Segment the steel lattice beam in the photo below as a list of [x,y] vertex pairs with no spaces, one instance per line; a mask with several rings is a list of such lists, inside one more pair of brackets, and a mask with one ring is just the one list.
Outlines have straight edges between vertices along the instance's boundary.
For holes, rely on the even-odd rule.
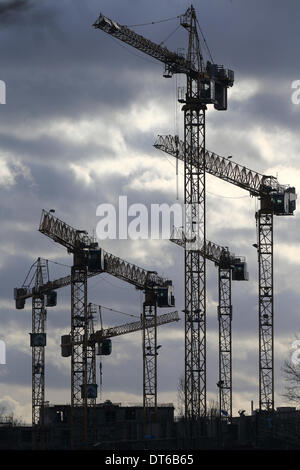
[[[255,196],[259,196],[263,194],[268,195],[271,191],[282,192],[286,189],[287,185],[280,185],[276,177],[261,174],[237,163],[230,159],[230,160],[206,149],[205,154],[205,168],[206,172],[218,178],[248,191]],[[179,140],[177,136],[168,135],[164,136],[159,135],[154,145],[154,147],[183,161],[185,157],[184,142]],[[190,152],[191,160],[195,158],[194,153]]]
[[[33,446],[36,447],[37,443],[37,429],[39,425],[41,432],[41,443],[43,446],[44,432],[44,415],[45,393],[45,344],[44,340],[46,332],[46,313],[44,295],[40,296],[33,296],[32,301],[32,333],[31,337],[32,355],[32,416],[33,438]],[[48,278],[48,266],[45,260],[38,258],[35,267],[35,286],[37,290],[40,285],[44,284]]]
[[157,411],[157,331],[157,309],[156,294],[152,291],[147,291],[144,303],[143,302],[142,324],[143,328],[142,332],[143,344],[143,397],[144,419],[144,435],[152,432],[151,427],[153,420],[155,420]]
[[[155,272],[146,270],[138,266],[128,262],[103,250],[102,250],[104,261],[104,269],[100,270],[96,272],[88,273],[89,277],[102,273],[104,271],[124,281],[133,285],[137,288],[142,290],[146,288],[151,288],[155,286],[165,286],[166,280],[159,276]],[[61,245],[65,247],[71,252],[87,250],[97,244],[94,239],[88,235],[86,231],[76,229],[67,224],[49,212],[43,210],[39,227],[39,231]],[[63,287],[70,283],[69,277],[65,277],[55,281],[55,288]],[[18,298],[25,298],[33,294],[29,288],[28,293]],[[43,287],[47,289],[48,285]]]
[[153,292],[146,292],[146,299],[143,305],[142,323],[143,327],[143,405],[145,410],[152,408],[156,413],[157,403],[157,312],[156,297]]
[[112,36],[150,56],[168,65],[169,69],[173,73],[194,73],[195,69],[191,63],[184,58],[184,57],[170,51],[165,47],[163,47],[147,39],[131,30],[127,27],[119,24],[101,14],[97,20],[93,25],[96,29],[101,29]]
[[[95,335],[94,326],[94,319],[97,314],[97,307],[93,304],[90,303],[88,306],[88,314],[87,323],[88,323],[87,332],[87,384],[96,384],[96,343],[90,339]],[[96,398],[88,398],[88,406],[96,406]]]
[[[95,342],[100,342],[107,338],[118,336],[138,331],[143,329],[143,322],[142,321],[132,322],[118,326],[112,327],[102,330],[96,331],[94,335],[92,335],[90,339]],[[174,312],[170,312],[157,316],[157,321],[156,319],[157,326],[163,325],[175,321],[179,321],[178,311]],[[154,319],[150,319],[146,321],[146,327],[150,327],[154,326]]]
[[220,416],[232,417],[232,315],[231,292],[231,269],[226,263],[220,264],[218,270],[218,276],[219,280],[218,284],[219,294],[218,318],[219,326],[219,380],[218,384],[219,390],[219,402]]
[[[226,258],[233,266],[236,262],[236,256],[232,253],[229,252],[227,247],[221,246],[213,242],[206,240],[205,250],[204,247],[198,247],[203,257],[204,256],[209,260],[219,265],[225,254],[226,254]],[[182,228],[178,228],[174,227],[171,236],[170,241],[176,244],[181,247],[185,248],[185,245],[189,243],[185,234]]]
[[[44,346],[36,346],[32,348],[32,422],[33,426],[38,425],[43,415],[41,411],[44,404],[45,382],[45,351]],[[44,297],[38,297],[34,296],[32,300],[32,334],[45,334],[46,312],[44,302]]]
[[[94,327],[94,319],[97,315],[97,307],[90,303],[88,306],[88,316],[87,320],[88,324],[87,331],[88,338],[86,347],[87,349],[87,382],[86,387],[90,384],[97,385],[96,366],[96,343],[89,340],[95,334]],[[87,398],[87,414],[88,436],[88,441],[91,445],[96,442],[97,435],[96,412],[96,406],[97,400],[96,396],[93,398]]]
[[88,328],[87,299],[87,268],[74,265],[71,271],[71,344],[72,348],[71,359],[71,417],[72,423],[71,427],[72,437],[72,446],[76,447],[83,442],[87,443],[88,439],[87,412],[87,392],[86,388],[87,380],[87,350]]
[[190,6],[180,24],[189,32],[189,44],[187,56],[188,61],[193,65],[198,72],[197,78],[187,73],[187,86],[183,109],[184,113],[184,192],[185,214],[185,234],[189,240],[194,239],[196,247],[185,247],[185,356],[185,417],[193,421],[206,416],[206,259],[200,251],[201,247],[206,246],[205,201],[205,114],[206,106],[201,99],[201,81],[199,77],[203,69],[203,64],[197,29],[197,21],[194,8]]
[[[259,275],[259,408],[262,410],[274,410],[274,363],[273,324],[273,213],[265,208],[259,210],[256,215],[258,234]],[[262,207],[264,205],[262,200]]]
[[[185,414],[187,418],[196,419],[206,415],[206,278],[206,262],[199,250],[185,250]],[[185,151],[184,171],[185,179],[185,191],[184,200],[186,209],[185,222],[185,233],[190,240],[195,236],[198,246],[205,246],[206,242],[205,237],[205,168],[203,163],[205,160],[203,155],[205,147],[205,110],[199,106],[199,95],[198,82],[187,76],[187,90],[186,103],[184,107]]]

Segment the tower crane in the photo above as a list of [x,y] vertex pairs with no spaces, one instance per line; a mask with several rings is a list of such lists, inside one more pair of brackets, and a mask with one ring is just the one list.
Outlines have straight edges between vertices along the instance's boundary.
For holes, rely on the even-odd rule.
[[[157,333],[155,323],[157,315],[157,307],[163,308],[173,306],[175,302],[173,294],[172,281],[161,278],[156,272],[148,271],[125,261],[101,249],[96,241],[89,237],[86,231],[77,230],[62,221],[49,212],[43,210],[39,230],[50,238],[67,248],[68,252],[73,253],[73,265],[71,269],[71,275],[35,288],[25,288],[15,289],[16,308],[24,308],[26,298],[34,296],[42,296],[51,290],[71,284],[71,323],[72,345],[71,370],[71,410],[74,417],[74,407],[82,407],[84,426],[85,438],[87,442],[87,408],[88,404],[87,387],[87,341],[79,342],[81,337],[88,338],[87,283],[87,277],[106,272],[133,285],[138,289],[145,291],[145,300],[143,304],[144,338],[143,369],[143,404],[146,412],[147,408],[157,408]],[[41,377],[41,390],[44,398],[44,373]],[[148,327],[148,319],[154,320],[154,327]],[[35,403],[34,408],[40,406]],[[75,424],[71,429],[75,429]]]
[[[142,314],[140,320],[111,327],[104,329],[102,326],[100,330],[95,331],[94,320],[97,314],[97,305],[90,303],[88,305],[89,330],[88,339],[88,344],[91,349],[90,362],[88,366],[88,377],[92,377],[88,382],[88,386],[93,389],[90,394],[93,395],[96,403],[96,399],[97,393],[95,393],[96,385],[96,355],[111,355],[111,338],[139,331],[144,329]],[[177,311],[173,312],[170,312],[157,316],[156,326],[164,325],[172,322],[179,321],[179,316]],[[71,334],[62,336],[61,348],[63,357],[71,357],[72,339]],[[146,319],[146,326],[151,328],[155,326],[155,322],[151,319]]]
[[[219,301],[218,308],[219,340],[219,379],[217,384],[219,392],[219,411],[220,417],[225,416],[230,420],[232,417],[232,314],[231,291],[231,280],[236,281],[243,281],[248,280],[247,264],[245,258],[230,253],[227,247],[220,246],[207,240],[206,247],[200,248],[201,254],[218,266],[218,297]],[[170,240],[174,243],[183,248],[189,243],[185,235],[183,228],[176,228],[175,226]]]
[[[101,329],[96,331],[94,325],[94,319],[97,314],[97,305],[90,303],[88,305],[88,315],[87,362],[87,394],[89,398],[88,408],[89,406],[88,420],[89,428],[95,430],[94,411],[96,404],[97,392],[96,369],[96,355],[110,355],[112,350],[111,342],[110,338],[142,330],[145,328],[153,328],[179,320],[178,311],[170,312],[157,316],[157,319],[147,319],[144,326],[143,314],[139,321],[132,322],[103,329],[101,320]],[[61,336],[61,351],[63,357],[71,357],[72,353],[72,334]],[[84,343],[84,338],[81,338],[81,342]]]
[[25,300],[20,296],[25,294],[30,286],[32,286],[31,290],[32,304],[32,332],[30,335],[30,345],[32,348],[32,428],[33,448],[36,448],[38,437],[38,426],[41,431],[40,440],[43,447],[44,441],[44,409],[45,397],[44,393],[45,387],[45,357],[46,335],[46,321],[47,313],[46,306],[53,306],[53,291],[47,291],[47,302],[45,302],[45,296],[39,294],[40,287],[49,284],[49,275],[48,260],[39,258],[31,267],[21,288],[14,290],[14,296],[16,300],[16,309],[24,308]]
[[[205,245],[206,241],[205,206],[205,112],[208,104],[213,104],[216,110],[227,110],[227,88],[233,86],[234,76],[233,71],[225,69],[219,65],[210,63],[204,64],[198,32],[198,22],[194,8],[192,4],[180,18],[180,24],[188,33],[188,49],[186,57],[170,51],[166,48],[147,39],[128,28],[100,14],[93,26],[146,54],[162,62],[165,68],[163,76],[170,79],[173,74],[186,74],[186,95],[180,97],[180,101],[183,105],[184,117],[184,150],[185,156],[184,179],[184,202],[189,208],[185,214],[185,226],[188,236],[195,234],[200,243]],[[187,419],[196,420],[206,415],[206,266],[205,259],[199,250],[185,250],[185,414]],[[193,166],[191,163],[192,155],[196,155]]]
[[[257,240],[259,284],[259,410],[264,411],[274,411],[274,333],[273,328],[274,306],[273,275],[273,215],[282,216],[292,215],[296,208],[296,189],[287,185],[281,185],[275,177],[258,173],[247,168],[233,161],[206,150],[204,156],[206,172],[248,191],[250,195],[260,198],[260,209],[255,213],[258,241]],[[158,136],[155,147],[183,161],[186,160],[185,143],[177,137],[169,136]],[[196,153],[189,154],[191,165],[198,158]]]

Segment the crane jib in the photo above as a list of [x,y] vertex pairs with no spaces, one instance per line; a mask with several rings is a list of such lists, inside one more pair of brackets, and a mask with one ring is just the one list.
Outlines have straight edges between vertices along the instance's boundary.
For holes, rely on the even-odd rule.
[[[168,289],[168,294],[174,299],[173,294],[172,281],[166,279],[161,277],[155,272],[149,271],[102,250],[94,239],[88,236],[87,232],[82,230],[77,230],[56,217],[50,212],[43,210],[39,227],[39,231],[61,245],[67,248],[67,250],[76,254],[80,254],[80,259],[83,265],[87,267],[87,278],[106,272],[117,278],[133,285],[138,289],[143,290],[147,289],[162,288]],[[66,276],[54,281],[48,281],[38,286],[23,285],[22,287],[14,289],[14,297],[16,301],[16,306],[19,310],[24,308],[26,298],[30,298],[36,295],[42,295],[71,284],[71,276]],[[173,306],[173,300],[168,303]]]
[[[205,150],[205,168],[208,173],[241,188],[246,190],[253,196],[262,197],[260,196],[271,198],[271,202],[275,215],[292,215],[296,207],[296,202],[297,196],[294,188],[287,185],[280,185],[276,177],[261,174],[237,163],[228,158],[220,156],[213,152]],[[159,135],[154,145],[154,147],[171,155],[182,161],[190,156],[189,148],[185,149],[184,142],[180,140],[177,136],[168,135],[164,136]]]
[[99,18],[93,25],[95,28],[100,29],[116,38],[164,63],[167,63],[172,69],[172,73],[195,73],[196,71],[192,64],[186,60],[184,56],[178,54],[170,51],[165,47],[163,47],[147,39],[131,30],[127,27],[123,26],[101,14],[100,14]]

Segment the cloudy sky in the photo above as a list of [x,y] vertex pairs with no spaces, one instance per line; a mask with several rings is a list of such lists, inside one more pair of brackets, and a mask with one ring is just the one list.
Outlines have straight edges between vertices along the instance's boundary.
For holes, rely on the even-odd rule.
[[[184,78],[162,79],[163,65],[118,42],[92,26],[100,11],[122,24],[134,25],[177,16],[185,11],[190,3],[184,0],[108,0],[20,1],[0,1],[0,78],[7,86],[6,104],[0,104],[0,180],[1,234],[0,257],[0,338],[7,344],[7,365],[0,365],[0,403],[29,422],[31,417],[31,350],[29,346],[29,334],[31,326],[31,302],[27,301],[26,310],[14,310],[13,288],[22,284],[31,265],[38,256],[66,265],[50,264],[51,279],[70,273],[71,258],[64,249],[37,231],[41,209],[55,208],[57,216],[77,228],[94,231],[97,223],[96,208],[101,203],[117,204],[119,195],[127,195],[130,203],[176,203],[176,174],[173,160],[152,147],[157,134],[182,133],[182,114],[176,100],[176,86],[184,86]],[[223,155],[231,155],[238,162],[260,172],[277,176],[281,183],[299,186],[300,164],[298,158],[300,147],[298,137],[300,106],[292,103],[292,81],[300,80],[299,59],[299,26],[300,4],[295,0],[194,0],[199,20],[215,61],[235,70],[236,83],[229,94],[229,109],[223,113],[210,109],[207,114],[207,148]],[[249,283],[233,283],[233,296],[234,410],[249,409],[251,400],[258,406],[258,339],[257,254],[252,245],[256,241],[255,212],[259,203],[240,189],[207,176],[207,238],[226,246],[233,252],[247,257],[250,276]],[[294,335],[300,334],[299,303],[299,215],[289,218],[275,218],[275,323],[276,405],[282,405],[283,380],[280,371],[283,361],[288,358]],[[118,402],[140,402],[142,391],[141,333],[113,339],[113,354],[103,360],[103,398]],[[174,281],[177,310],[183,309],[183,252],[167,241],[153,240],[105,240],[101,246],[113,253],[148,269],[152,269]],[[70,361],[60,357],[60,336],[70,330],[70,288],[58,292],[58,307],[48,310],[46,397],[52,404],[70,402]],[[183,321],[178,324],[161,327],[159,334],[159,402],[177,402],[177,383],[184,370]],[[143,297],[134,288],[104,274],[89,281],[89,301],[136,315],[140,315]],[[207,326],[208,330],[208,394],[210,399],[216,398],[218,336],[217,309],[217,272],[215,266],[208,264]],[[134,28],[138,32],[160,44],[178,27],[178,20]],[[174,51],[187,46],[186,32],[180,27],[164,44]],[[129,317],[103,310],[104,323],[108,326],[130,321]],[[179,202],[183,194],[183,167],[179,165]]]

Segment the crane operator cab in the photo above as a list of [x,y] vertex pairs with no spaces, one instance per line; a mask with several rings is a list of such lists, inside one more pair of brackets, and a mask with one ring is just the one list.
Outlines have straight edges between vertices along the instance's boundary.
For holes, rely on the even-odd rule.
[[288,187],[283,191],[285,192],[273,194],[271,199],[275,216],[276,215],[292,215],[296,208],[296,202],[297,196],[294,187]]
[[88,260],[87,264],[88,266],[88,270],[91,272],[99,272],[104,271],[105,268],[104,263],[104,255],[103,250],[97,247],[93,248],[90,248],[88,252]]
[[175,299],[173,293],[174,290],[172,284],[170,284],[164,287],[159,287],[157,290],[157,306],[161,308],[174,307],[175,305]]
[[240,258],[235,258],[233,267],[232,272],[232,280],[235,281],[248,281],[249,279],[249,274],[247,270],[247,265],[246,261],[244,257],[238,257]]
[[201,81],[200,92],[200,99],[203,104],[213,104],[215,109],[222,111],[227,109],[227,91],[228,87],[232,87],[234,82],[234,73],[232,70],[226,69],[221,65],[213,64],[208,61],[206,67],[206,69],[204,73],[204,77]]
[[57,304],[57,292],[53,290],[53,291],[48,292],[46,295],[46,307],[55,307]]
[[14,291],[14,297],[15,301],[16,309],[24,309],[25,305],[25,298],[18,298],[24,296],[27,294],[27,289],[25,288],[15,288]]
[[61,356],[64,357],[71,357],[72,351],[71,339],[71,335],[69,334],[67,335],[65,335],[61,336]]
[[105,339],[99,343],[97,343],[97,355],[102,355],[106,356],[111,354],[112,350],[112,343],[111,339],[107,338]]

